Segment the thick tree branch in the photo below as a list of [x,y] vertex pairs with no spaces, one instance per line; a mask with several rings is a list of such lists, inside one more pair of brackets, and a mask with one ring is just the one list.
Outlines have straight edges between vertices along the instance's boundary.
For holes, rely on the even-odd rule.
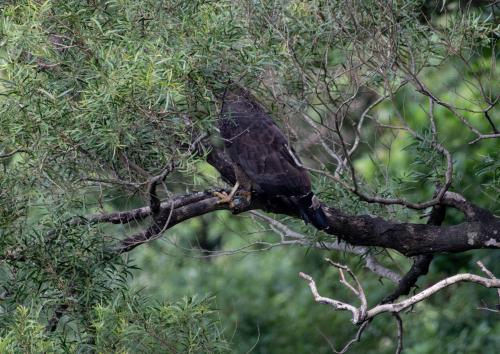
[[[500,249],[500,220],[487,211],[472,204],[457,194],[447,192],[443,197],[442,203],[459,209],[467,216],[468,221],[457,225],[443,226],[396,222],[366,215],[350,215],[332,207],[323,206],[329,225],[325,232],[338,237],[354,246],[373,246],[393,249],[407,256],[448,252],[461,252],[474,249],[489,248]],[[127,252],[139,245],[157,237],[173,226],[185,220],[218,210],[230,210],[229,205],[220,203],[218,198],[214,196],[213,191],[193,193],[173,198],[160,204],[160,210],[154,224],[146,230],[123,240],[118,247],[120,252]],[[254,194],[250,203],[247,203],[245,198],[236,196],[235,202],[236,208],[230,211],[237,213],[257,209],[299,218],[295,205],[285,198]],[[125,212],[93,215],[73,220],[76,224],[101,222],[122,223],[143,219],[151,215],[151,208],[145,207]],[[222,153],[212,150],[207,159],[221,172],[228,183],[235,183],[235,178],[231,166]]]
[[[432,225],[396,222],[366,215],[355,216],[346,214],[334,208],[324,207],[329,226],[324,232],[337,236],[354,246],[374,246],[393,249],[407,256],[445,252],[460,252],[474,249],[489,248],[500,249],[500,220],[496,218],[478,221],[470,221],[451,226],[438,226]],[[185,220],[218,210],[230,210],[228,205],[219,203],[219,199],[213,196],[213,191],[205,191],[174,198],[161,204],[157,222],[146,230],[121,241],[120,252],[126,252],[147,241],[158,236],[171,227]],[[243,197],[236,196],[236,204],[244,206],[237,210],[231,210],[235,213],[257,209],[299,217],[294,206],[283,198],[267,198],[258,195],[254,195],[250,204],[246,205],[242,202]],[[78,219],[78,223],[93,222],[100,222],[121,223],[144,218],[151,214],[151,209],[146,207],[125,212],[93,215],[84,219]],[[170,216],[169,225],[164,225]]]
[[[78,217],[71,221],[72,225],[89,224],[102,223],[123,224],[142,221],[152,215],[152,211],[150,207],[142,207],[132,210],[119,212],[91,214],[84,217],[82,216]],[[160,210],[164,210],[173,206],[174,210],[189,204],[195,203],[206,198],[211,193],[203,192],[194,192],[192,193],[178,196],[160,203]]]
[[[173,203],[165,208],[160,207],[160,211],[158,216],[156,216],[156,222],[146,230],[127,238],[121,242],[118,248],[119,252],[122,253],[127,252],[144,243],[157,238],[165,231],[183,221],[217,210],[228,209],[228,206],[220,203],[218,197],[214,196],[212,192],[203,192],[204,194],[202,200],[201,198],[195,202],[184,205],[178,208],[173,207]],[[148,212],[152,212],[150,208]]]
[[[410,291],[415,285],[420,276],[427,274],[430,265],[433,259],[434,255],[430,254],[423,255],[415,256],[414,262],[411,268],[401,280],[393,293],[385,297],[382,301],[382,303],[387,303],[392,302],[402,295],[408,295]],[[446,206],[435,205],[432,209],[427,222],[428,225],[433,225],[438,226],[442,224],[446,215]]]
[[340,211],[332,208],[325,208],[330,226],[326,232],[335,234],[344,240],[354,245],[386,247],[394,249],[408,256],[446,252],[460,252],[473,249],[484,248],[500,248],[500,221],[497,217],[493,220],[466,222],[451,226],[441,226],[407,223],[400,223],[366,215],[356,216],[347,215]]

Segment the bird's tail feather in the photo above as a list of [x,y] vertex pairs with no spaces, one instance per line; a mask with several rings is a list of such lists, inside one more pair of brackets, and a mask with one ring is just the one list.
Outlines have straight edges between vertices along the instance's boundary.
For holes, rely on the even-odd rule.
[[306,223],[310,223],[317,228],[321,230],[328,228],[328,221],[320,203],[319,202],[313,192],[311,192],[304,196],[300,197],[296,197],[292,198],[297,207],[301,217]]

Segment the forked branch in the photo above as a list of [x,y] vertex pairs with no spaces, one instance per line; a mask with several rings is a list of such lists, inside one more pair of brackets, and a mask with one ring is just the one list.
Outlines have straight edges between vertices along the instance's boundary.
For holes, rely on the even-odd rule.
[[[359,282],[356,277],[348,267],[331,261],[327,259],[329,263],[338,269],[341,277],[340,283],[349,289],[359,300],[361,304],[357,307],[346,302],[343,302],[335,299],[322,296],[318,292],[316,284],[314,280],[311,276],[301,272],[299,276],[307,281],[312,294],[316,302],[332,306],[336,310],[344,310],[352,312],[352,323],[359,325],[383,313],[398,313],[428,298],[434,294],[454,284],[462,282],[469,282],[478,284],[488,288],[495,288],[500,289],[500,280],[496,278],[481,264],[480,268],[487,273],[488,278],[468,273],[458,274],[444,279],[413,296],[399,302],[390,304],[380,304],[368,310],[365,294]],[[355,287],[346,280],[343,271],[347,271],[356,283]]]

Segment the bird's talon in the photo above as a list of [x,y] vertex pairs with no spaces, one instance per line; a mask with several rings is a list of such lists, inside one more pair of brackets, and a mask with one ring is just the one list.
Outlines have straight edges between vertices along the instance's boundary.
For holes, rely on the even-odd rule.
[[225,192],[213,192],[214,195],[219,198],[218,204],[229,204],[231,207],[232,201],[232,199],[230,195],[229,195]]

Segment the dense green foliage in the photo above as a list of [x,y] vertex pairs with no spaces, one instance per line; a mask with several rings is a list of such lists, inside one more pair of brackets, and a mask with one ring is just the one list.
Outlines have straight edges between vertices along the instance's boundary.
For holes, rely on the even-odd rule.
[[66,328],[64,337],[50,335],[46,328],[40,324],[40,313],[34,313],[35,307],[27,308],[19,305],[12,313],[11,324],[4,323],[0,347],[1,353],[63,353],[72,352],[125,353],[152,353],[168,351],[174,353],[216,353],[227,352],[227,347],[222,339],[214,322],[207,319],[213,311],[207,299],[199,300],[187,297],[178,303],[148,305],[144,298],[127,297],[118,299],[107,305],[97,305],[85,315],[90,319],[91,334],[81,327],[74,328],[75,323],[63,321]]
[[[67,223],[72,217],[147,205],[146,181],[172,163],[175,167],[163,186],[162,196],[223,185],[217,174],[205,161],[204,153],[193,153],[192,144],[201,134],[217,136],[214,122],[220,109],[217,94],[230,78],[253,90],[289,135],[305,163],[332,174],[336,167],[314,137],[312,125],[325,123],[334,115],[346,111],[345,131],[352,144],[360,116],[377,95],[389,98],[371,110],[358,148],[351,160],[366,193],[423,201],[433,196],[435,183],[445,183],[446,161],[434,147],[428,117],[429,100],[416,85],[407,85],[410,66],[439,99],[457,106],[463,118],[482,133],[491,128],[482,111],[499,97],[497,57],[498,6],[460,7],[459,2],[394,1],[390,8],[380,1],[183,1],[179,0],[41,1],[0,1],[0,156],[0,219],[0,352],[201,353],[231,352],[282,353],[328,353],[332,341],[337,349],[356,333],[346,314],[336,313],[313,302],[310,292],[296,274],[302,270],[314,276],[324,296],[350,297],[337,283],[337,273],[322,261],[325,256],[350,264],[362,280],[374,305],[395,286],[362,269],[362,257],[304,247],[276,248],[279,239],[267,225],[247,215],[236,217],[223,211],[187,221],[169,231],[162,239],[118,257],[112,248],[116,241],[142,228],[146,222],[105,226]],[[470,285],[447,289],[403,316],[407,327],[405,342],[408,353],[493,353],[500,345],[500,324],[497,313],[476,310],[483,300],[491,304],[495,292]],[[453,155],[454,173],[453,189],[495,213],[500,213],[499,139],[487,139],[468,145],[477,136],[443,105],[436,105],[433,112],[440,140]],[[423,213],[399,207],[364,203],[323,174],[313,175],[314,188],[322,200],[352,214],[366,213],[407,221],[422,222]],[[480,251],[454,255],[439,255],[421,286],[459,272],[476,272],[474,261],[481,260],[496,274],[500,274],[499,253]],[[389,316],[379,317],[354,350],[369,353],[394,352],[394,325]],[[392,251],[372,250],[383,264],[403,272],[410,262]],[[276,217],[316,242],[326,236],[297,221]],[[401,124],[402,118],[419,136],[380,127]],[[327,145],[340,149],[336,131],[322,130]],[[450,212],[445,223],[461,221],[461,214]],[[347,183],[353,180],[346,168],[338,177]],[[499,127],[498,107],[488,113]],[[343,104],[352,97],[358,100],[353,104]]]

